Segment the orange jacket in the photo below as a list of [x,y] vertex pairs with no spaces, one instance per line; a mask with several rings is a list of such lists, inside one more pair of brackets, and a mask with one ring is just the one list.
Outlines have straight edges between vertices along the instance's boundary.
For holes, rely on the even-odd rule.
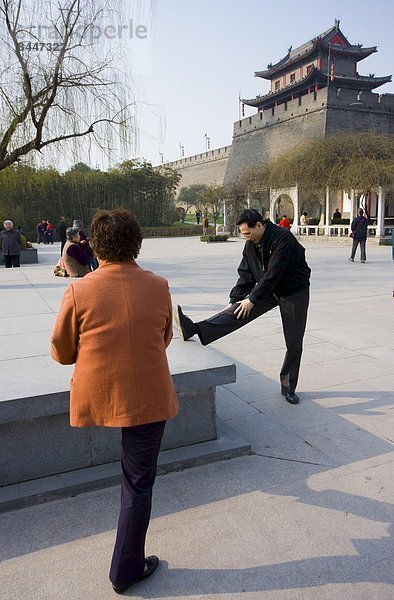
[[178,403],[166,356],[166,349],[172,338],[172,307],[167,280],[141,268],[133,261],[102,264],[97,270],[70,284],[64,294],[51,339],[51,356],[61,364],[76,364],[70,386],[70,424],[78,427],[99,425],[113,427],[124,427],[150,423],[173,418],[178,413]]

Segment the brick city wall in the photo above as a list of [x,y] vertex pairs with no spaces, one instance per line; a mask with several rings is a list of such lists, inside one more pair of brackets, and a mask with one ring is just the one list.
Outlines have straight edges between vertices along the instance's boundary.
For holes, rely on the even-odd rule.
[[232,145],[182,159],[168,164],[183,176],[178,189],[195,184],[220,185],[232,182],[247,169],[255,165],[262,164],[291,149],[303,141],[315,138],[319,139],[336,132],[374,131],[378,133],[394,134],[394,95],[365,92],[360,93],[356,90],[333,87],[324,88],[265,111],[234,122]]
[[166,165],[176,170],[182,177],[178,189],[178,193],[183,187],[187,187],[193,184],[218,185],[223,185],[226,170],[229,156],[231,151],[231,146],[227,146],[171,162]]

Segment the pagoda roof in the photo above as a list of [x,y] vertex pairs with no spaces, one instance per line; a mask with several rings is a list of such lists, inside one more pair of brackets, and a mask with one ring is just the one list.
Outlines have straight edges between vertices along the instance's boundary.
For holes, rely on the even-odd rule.
[[292,95],[296,95],[300,90],[316,83],[325,84],[327,83],[327,74],[323,72],[314,66],[313,66],[308,75],[303,78],[298,80],[293,83],[289,84],[275,92],[270,92],[264,95],[259,95],[252,99],[241,99],[241,103],[254,107],[259,107],[264,105],[269,106],[273,105],[274,103],[283,101],[285,97],[288,97]]
[[392,79],[391,75],[380,77],[376,77],[373,75],[365,76],[357,75],[356,77],[338,76],[334,76],[334,83],[337,85],[345,84],[347,88],[348,87],[352,87],[356,88],[360,90],[371,90],[376,88],[386,83],[391,82]]
[[322,43],[331,53],[335,53],[348,55],[357,57],[357,62],[371,55],[372,53],[377,52],[377,46],[367,47],[363,47],[361,44],[345,46],[339,44],[328,42]]
[[[265,95],[260,95],[253,99],[241,99],[242,103],[252,107],[261,107],[268,108],[276,103],[281,103],[293,95],[297,95],[300,91],[317,83],[326,86],[327,84],[327,74],[314,66],[309,74],[303,78],[293,83],[286,86],[275,92],[270,92]],[[358,75],[354,77],[335,76],[333,81],[330,81],[330,85],[334,85],[339,88],[342,85],[360,90],[371,90],[384,84],[391,81],[392,76],[374,77],[373,75],[365,76]]]
[[301,61],[306,61],[308,57],[314,54],[320,49],[337,53],[347,54],[352,56],[359,60],[365,58],[377,50],[376,46],[372,47],[364,48],[360,44],[356,45],[351,45],[347,39],[339,28],[339,20],[335,20],[334,26],[293,50],[291,46],[287,54],[279,61],[275,64],[268,65],[267,69],[262,71],[256,71],[255,76],[271,80],[272,78],[276,77],[278,73]]

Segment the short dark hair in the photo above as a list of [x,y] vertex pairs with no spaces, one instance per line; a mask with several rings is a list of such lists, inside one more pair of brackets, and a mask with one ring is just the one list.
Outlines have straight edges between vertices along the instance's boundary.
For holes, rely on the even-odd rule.
[[267,223],[270,219],[265,219],[257,209],[245,209],[240,215],[236,223],[237,227],[242,224],[245,223],[251,228],[255,227],[258,222],[263,223]]
[[90,243],[97,257],[108,262],[120,262],[132,259],[138,257],[142,242],[142,233],[139,225],[133,213],[128,210],[119,208],[110,211],[106,210],[101,210],[95,213],[91,225],[91,232]]
[[364,213],[364,210],[361,208],[358,209],[358,214],[361,215],[365,214]]

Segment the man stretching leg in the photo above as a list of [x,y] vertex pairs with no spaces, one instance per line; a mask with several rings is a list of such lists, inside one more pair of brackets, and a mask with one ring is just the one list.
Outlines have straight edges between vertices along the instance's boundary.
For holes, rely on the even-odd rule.
[[197,334],[202,344],[206,345],[236,330],[277,306],[280,310],[286,346],[286,353],[280,374],[281,392],[289,403],[296,404],[300,401],[295,392],[298,380],[309,301],[309,283],[311,271],[305,260],[305,250],[289,230],[276,226],[254,209],[246,209],[240,216],[237,222],[240,232],[246,239],[241,262],[238,269],[238,281],[230,293],[230,303],[223,311],[208,319],[195,323],[183,313],[179,305],[175,311],[175,317],[181,336],[185,341]]

